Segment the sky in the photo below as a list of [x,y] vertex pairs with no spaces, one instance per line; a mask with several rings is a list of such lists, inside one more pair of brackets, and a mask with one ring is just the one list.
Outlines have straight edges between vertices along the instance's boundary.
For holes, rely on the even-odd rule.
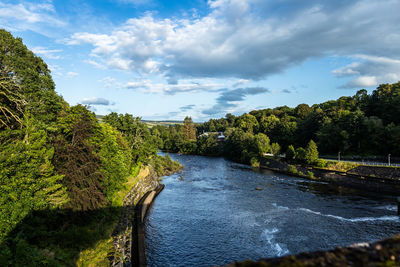
[[92,111],[102,115],[112,112],[129,113],[147,120],[180,120],[189,115],[197,122],[223,117],[228,113],[239,115],[255,109],[272,108],[285,105],[292,107],[305,103],[310,105],[355,94],[357,90],[365,88],[370,92],[382,83],[393,83],[400,80],[400,0],[220,0],[67,0],[0,0],[0,27],[9,31],[16,37],[21,37],[28,48],[48,64],[56,85],[56,90],[70,105],[81,104],[88,105]]

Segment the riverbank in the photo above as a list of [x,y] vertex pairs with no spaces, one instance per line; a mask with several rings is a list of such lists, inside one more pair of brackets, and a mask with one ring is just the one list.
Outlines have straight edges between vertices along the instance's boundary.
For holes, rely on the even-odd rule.
[[110,266],[130,266],[132,261],[132,234],[136,226],[133,224],[135,213],[135,206],[138,202],[146,193],[155,189],[160,185],[160,179],[154,171],[147,167],[143,170],[142,170],[136,183],[124,198],[121,213],[119,218],[119,222],[112,235],[113,237],[113,251],[107,255],[110,262]]
[[184,167],[173,160],[171,162],[169,157],[168,164],[161,169],[156,167],[147,167],[140,172],[137,181],[128,193],[124,197],[122,210],[119,218],[119,222],[113,233],[113,251],[107,255],[110,262],[110,266],[116,267],[129,266],[136,262],[139,255],[136,251],[139,250],[144,250],[144,243],[138,243],[135,241],[140,225],[138,225],[136,219],[139,213],[143,218],[147,210],[147,205],[143,215],[142,211],[143,203],[148,195],[154,192],[153,197],[159,193],[164,186],[160,184],[161,180],[161,176],[167,176],[179,171]]
[[380,193],[398,195],[400,191],[400,168],[392,167],[366,166],[358,166],[349,170],[341,171],[330,170],[309,166],[305,166],[297,164],[290,164],[282,160],[269,158],[262,158],[260,161],[260,168],[266,169],[294,176],[327,182],[334,183],[345,186]]
[[144,221],[148,211],[157,195],[163,190],[165,186],[162,183],[153,190],[147,192],[139,201],[135,206],[134,227],[135,228],[132,234],[132,252],[133,250],[132,259],[132,265],[135,266],[143,266],[143,267],[147,266],[146,251],[145,240],[145,236]]

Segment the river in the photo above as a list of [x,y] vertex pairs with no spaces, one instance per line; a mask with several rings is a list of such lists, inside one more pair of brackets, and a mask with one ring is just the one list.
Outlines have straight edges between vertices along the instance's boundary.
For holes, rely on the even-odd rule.
[[382,239],[400,232],[400,221],[398,216],[394,197],[378,195],[331,185],[326,183],[293,177],[265,170],[254,170],[250,167],[220,158],[171,154],[171,158],[179,161],[185,168],[182,173],[163,178],[165,188],[156,199],[146,220],[146,251],[149,266],[200,266],[221,265],[241,260],[281,256],[300,252],[329,249],[339,246]]

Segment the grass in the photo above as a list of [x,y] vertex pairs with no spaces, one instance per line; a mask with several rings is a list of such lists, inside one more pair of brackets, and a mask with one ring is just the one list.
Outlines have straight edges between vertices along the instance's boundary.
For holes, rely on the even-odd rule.
[[[79,257],[76,263],[77,266],[82,267],[109,266],[109,262],[107,256],[109,252],[113,251],[113,240],[111,236],[113,230],[116,226],[119,220],[118,216],[112,216],[109,218],[109,225],[107,228],[107,233],[108,239],[98,241],[94,247],[88,248],[80,252]],[[133,171],[131,176],[129,176],[124,184],[122,189],[117,193],[112,202],[114,207],[123,207],[123,200],[126,194],[136,185],[139,180],[145,178],[149,173],[149,168],[147,167],[143,168],[141,165],[137,165]]]
[[327,163],[326,167],[323,168],[325,169],[339,171],[345,172],[356,167],[360,166],[360,164],[356,163],[342,161],[338,162],[334,161],[327,161]]
[[148,167],[143,168],[139,163],[138,167],[137,165],[132,172],[132,175],[129,176],[123,186],[121,190],[117,193],[116,194],[112,202],[114,207],[115,206],[122,206],[123,204],[123,199],[126,195],[133,187],[139,180],[145,177],[149,174],[149,170]]
[[85,250],[80,253],[78,261],[76,263],[77,266],[82,267],[92,267],[103,266],[105,267],[110,265],[110,264],[107,258],[108,253],[109,251],[110,253],[113,248],[113,240],[111,236],[109,239],[105,240],[101,240],[96,244],[94,248]]

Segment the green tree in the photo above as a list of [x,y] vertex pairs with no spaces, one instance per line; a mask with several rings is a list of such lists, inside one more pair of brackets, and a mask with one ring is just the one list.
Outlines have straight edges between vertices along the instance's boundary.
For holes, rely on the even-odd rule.
[[0,68],[0,130],[6,128],[10,129],[18,127],[22,129],[22,118],[26,102],[23,96],[23,92],[21,87],[18,83],[16,79],[10,77],[7,70]]
[[296,155],[295,148],[294,149],[293,145],[289,145],[286,151],[286,159],[290,160],[294,160]]
[[312,164],[316,162],[318,159],[318,151],[316,143],[312,140],[310,140],[306,148],[305,159],[305,160],[308,164]]
[[253,132],[258,130],[259,125],[257,119],[253,115],[249,114],[243,114],[242,116],[238,117],[235,123],[235,126],[238,128],[242,129],[243,131],[248,132],[252,134]]
[[194,124],[191,118],[192,117],[185,117],[184,122],[183,128],[182,128],[185,141],[194,140],[196,140],[196,130],[194,126]]
[[262,133],[259,133],[255,135],[254,138],[255,145],[257,149],[257,154],[261,156],[270,151],[271,149],[270,140],[267,135],[266,135]]
[[127,177],[130,173],[132,161],[131,160],[131,153],[128,142],[123,138],[121,133],[108,124],[100,124],[100,131],[96,131],[91,143],[96,147],[96,154],[100,159],[101,163],[100,170],[104,176],[104,179],[100,182],[104,190],[107,200],[111,203],[115,194],[122,188]]
[[275,156],[277,156],[279,154],[280,150],[281,149],[279,144],[277,143],[272,143],[271,146],[271,153]]
[[299,146],[296,150],[296,160],[300,162],[305,162],[306,158],[306,150],[304,148],[300,147]]
[[294,110],[296,117],[302,120],[306,118],[313,110],[313,109],[306,104],[299,104]]
[[50,70],[40,57],[35,56],[23,43],[21,38],[15,38],[7,31],[0,29],[0,78],[1,82],[9,84],[0,89],[0,95],[6,88],[13,91],[5,96],[0,97],[1,106],[11,107],[11,112],[18,117],[15,113],[18,110],[17,114],[20,114],[20,109],[26,110],[38,120],[47,123],[55,123],[58,115],[67,104],[63,100],[55,91],[55,86],[50,74]]
[[37,210],[54,207],[59,207],[68,202],[68,197],[66,192],[66,188],[62,185],[63,176],[56,173],[51,162],[54,155],[54,150],[49,144],[49,138],[44,130],[40,127],[40,123],[32,118],[25,118],[24,123],[25,127],[21,130],[5,130],[0,133],[0,208],[0,241],[28,214],[33,210]]
[[121,132],[125,139],[127,140],[131,150],[131,155],[132,163],[135,164],[139,162],[147,163],[148,159],[152,156],[156,154],[157,150],[157,143],[151,135],[150,131],[146,125],[141,122],[141,118],[133,116],[129,114],[124,115],[115,113],[111,113],[103,117],[103,121],[109,124],[114,127]]

